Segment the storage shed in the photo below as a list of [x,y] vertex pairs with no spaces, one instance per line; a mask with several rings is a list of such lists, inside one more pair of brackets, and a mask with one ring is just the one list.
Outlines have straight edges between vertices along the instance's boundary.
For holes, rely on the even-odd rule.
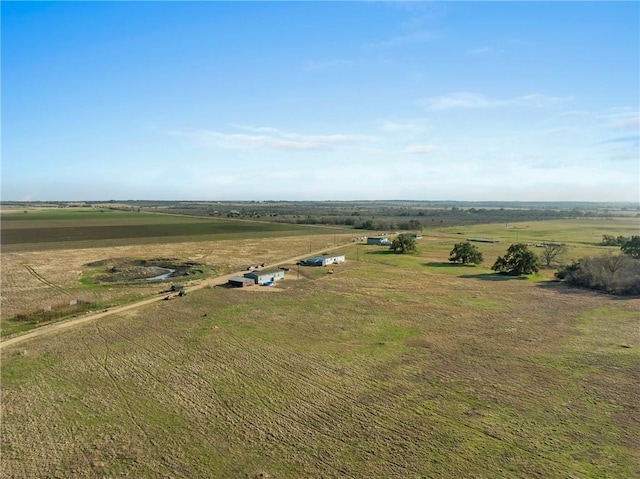
[[391,241],[386,237],[367,237],[367,245],[390,245]]
[[234,276],[236,277],[233,277],[228,280],[228,284],[233,287],[247,287],[255,285],[255,280],[251,278]]
[[285,272],[280,269],[272,269],[270,270],[259,270],[244,274],[244,277],[247,278],[254,279],[257,284],[262,285],[266,283],[273,282],[283,279]]

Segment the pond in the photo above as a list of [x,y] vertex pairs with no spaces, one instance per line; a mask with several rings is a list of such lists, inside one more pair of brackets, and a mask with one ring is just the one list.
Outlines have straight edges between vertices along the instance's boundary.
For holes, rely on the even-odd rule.
[[163,280],[171,276],[176,270],[174,269],[156,266],[149,266],[150,269],[152,269],[160,271],[165,271],[165,272],[159,275],[149,278],[146,279],[149,281],[156,281]]

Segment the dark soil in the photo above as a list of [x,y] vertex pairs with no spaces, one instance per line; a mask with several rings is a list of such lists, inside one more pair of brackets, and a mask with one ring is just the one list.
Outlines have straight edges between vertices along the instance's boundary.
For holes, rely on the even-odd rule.
[[126,282],[141,280],[147,280],[163,273],[154,267],[160,267],[176,270],[167,279],[192,275],[200,273],[203,271],[197,267],[203,265],[193,262],[181,262],[176,259],[168,258],[135,259],[127,258],[112,258],[89,263],[85,266],[93,268],[99,268],[99,272],[93,278],[94,283],[103,283]]

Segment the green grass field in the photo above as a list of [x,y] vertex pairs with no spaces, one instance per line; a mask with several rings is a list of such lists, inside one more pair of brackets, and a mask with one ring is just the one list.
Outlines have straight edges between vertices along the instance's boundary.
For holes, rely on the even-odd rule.
[[[299,281],[294,269],[280,286],[243,291],[207,287],[178,300],[162,302],[48,337],[33,340],[2,351],[2,477],[51,477],[380,478],[631,478],[640,476],[640,377],[639,298],[622,299],[546,281],[544,276],[522,279],[501,277],[490,272],[491,257],[505,252],[514,231],[509,228],[498,244],[477,243],[487,259],[477,267],[448,265],[447,258],[453,243],[461,238],[500,235],[500,225],[427,232],[415,255],[392,255],[384,248],[351,244],[345,250],[348,260],[329,275],[326,268],[305,268]],[[601,234],[633,234],[633,224],[566,224],[571,234],[563,235],[561,224],[543,223],[518,224],[520,241],[569,241],[577,251],[601,251],[587,242]]]

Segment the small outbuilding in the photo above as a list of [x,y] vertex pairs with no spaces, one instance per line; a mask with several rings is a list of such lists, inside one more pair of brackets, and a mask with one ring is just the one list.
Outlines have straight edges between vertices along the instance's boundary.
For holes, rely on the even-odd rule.
[[301,262],[303,265],[312,266],[325,266],[333,264],[337,264],[345,262],[345,254],[328,254],[326,255],[320,256],[306,259]]
[[236,276],[229,279],[228,282],[229,286],[234,287],[249,287],[255,285],[255,280],[251,278],[244,277],[240,277]]
[[382,245],[382,246],[391,244],[391,242],[387,237],[383,236],[379,237],[367,237],[367,245]]
[[272,269],[268,270],[259,270],[244,274],[244,277],[252,279],[259,285],[263,285],[267,283],[272,283],[279,280],[284,279],[285,274],[284,270],[278,269]]

